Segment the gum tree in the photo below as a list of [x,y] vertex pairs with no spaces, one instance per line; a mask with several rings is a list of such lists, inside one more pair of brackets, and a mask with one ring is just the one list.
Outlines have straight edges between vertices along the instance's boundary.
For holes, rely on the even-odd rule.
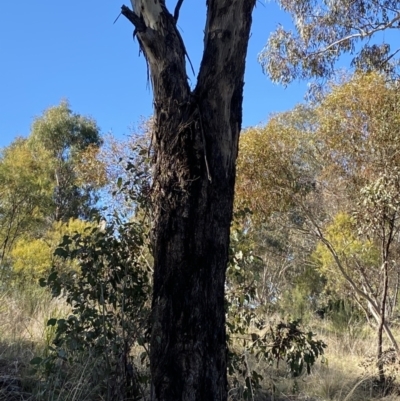
[[29,145],[34,153],[47,155],[48,165],[51,179],[54,183],[53,201],[54,205],[52,216],[53,221],[67,221],[72,217],[82,217],[87,218],[90,214],[90,209],[94,206],[96,199],[95,193],[96,185],[90,182],[84,182],[78,177],[76,166],[80,163],[82,154],[90,149],[97,149],[102,143],[98,126],[93,119],[72,112],[67,101],[62,101],[59,105],[48,108],[42,115],[34,120],[29,139]]
[[306,114],[301,108],[272,117],[266,127],[248,130],[242,137],[238,165],[237,200],[254,211],[252,216],[253,222],[267,222],[266,226],[271,228],[271,217],[278,215],[288,216],[288,226],[319,243],[313,257],[317,269],[326,278],[328,291],[343,299],[351,297],[362,310],[375,321],[377,333],[377,356],[380,380],[384,383],[383,346],[383,334],[385,333],[396,353],[400,354],[399,347],[390,327],[390,315],[396,307],[399,292],[398,237],[400,230],[400,162],[398,145],[400,136],[400,99],[397,82],[388,82],[386,75],[376,73],[356,74],[346,82],[340,84],[332,83],[328,94]]
[[226,400],[227,396],[224,288],[232,213],[238,140],[242,122],[242,107],[245,61],[255,0],[207,0],[207,13],[204,41],[204,50],[196,85],[193,90],[189,87],[186,66],[186,52],[183,40],[177,28],[177,21],[183,0],[178,1],[172,16],[163,0],[132,0],[132,9],[122,5],[122,13],[134,26],[136,38],[148,64],[154,99],[154,133],[152,143],[154,155],[154,179],[151,192],[154,206],[153,242],[154,264],[154,288],[152,306],[151,352],[152,400]]
[[[400,2],[396,0],[367,0],[363,1],[343,0],[332,1],[324,0],[276,0],[279,5],[292,16],[294,29],[290,30],[280,26],[271,34],[265,47],[260,54],[259,59],[265,71],[274,81],[287,84],[296,79],[323,78],[331,76],[335,70],[335,64],[343,54],[349,53],[353,56],[352,65],[357,69],[367,71],[376,70],[391,74],[396,72],[398,65],[399,46],[392,46],[398,42],[388,40],[389,32],[400,28]],[[383,40],[379,35],[383,32],[387,33]]]

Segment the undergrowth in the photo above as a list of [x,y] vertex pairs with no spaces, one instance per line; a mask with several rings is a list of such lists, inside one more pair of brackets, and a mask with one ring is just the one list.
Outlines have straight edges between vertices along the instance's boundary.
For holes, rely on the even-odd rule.
[[[30,288],[9,290],[1,292],[0,325],[0,400],[77,401],[87,400],[94,401],[106,400],[107,377],[104,373],[102,358],[82,353],[80,361],[57,361],[55,372],[49,380],[34,374],[30,362],[34,356],[41,355],[45,357],[56,334],[53,326],[47,324],[48,318],[67,316],[70,312],[68,305],[60,299],[52,299],[47,288],[41,289],[35,285]],[[310,375],[303,373],[297,377],[289,376],[285,364],[271,364],[265,360],[259,360],[241,345],[242,341],[236,341],[235,349],[247,362],[249,367],[263,376],[259,389],[254,389],[251,398],[260,401],[264,400],[355,401],[385,400],[392,401],[399,399],[396,365],[392,366],[393,386],[384,398],[376,383],[376,376],[373,363],[368,365],[368,361],[373,357],[375,340],[372,329],[365,325],[358,329],[357,334],[336,330],[331,320],[316,319],[308,323],[310,327],[327,345],[324,360],[317,361],[312,368]],[[148,367],[140,365],[141,347],[137,347],[130,350],[135,365],[141,369],[141,374],[146,374]],[[228,394],[231,401],[244,399],[244,395],[238,387],[232,387]],[[147,394],[141,394],[137,396],[146,399]],[[95,375],[103,371],[101,379]],[[230,384],[235,380],[231,375]],[[266,318],[266,326],[270,323]]]

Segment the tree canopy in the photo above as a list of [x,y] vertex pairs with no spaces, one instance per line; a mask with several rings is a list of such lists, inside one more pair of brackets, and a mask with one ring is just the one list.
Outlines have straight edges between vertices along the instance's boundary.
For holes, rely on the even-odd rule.
[[47,167],[54,185],[53,199],[54,203],[54,220],[67,220],[73,217],[87,217],[95,202],[94,193],[96,182],[82,180],[83,176],[77,176],[81,170],[76,166],[81,162],[83,155],[91,149],[97,149],[102,143],[98,126],[92,118],[73,113],[67,101],[62,101],[59,105],[48,109],[33,122],[31,133],[28,140],[33,152],[46,154],[48,163]]
[[[396,260],[400,250],[397,238],[400,229],[399,130],[400,100],[397,81],[387,80],[387,75],[373,72],[366,74],[357,73],[343,82],[331,82],[329,88],[319,101],[308,108],[301,108],[272,117],[266,126],[250,130],[242,135],[238,169],[237,205],[249,205],[253,211],[248,232],[269,229],[269,236],[274,232],[270,229],[279,221],[292,245],[301,248],[308,244],[308,264],[326,279],[325,295],[346,299],[350,296],[366,317],[373,316],[378,332],[378,360],[382,354],[382,335],[384,330],[397,353],[399,348],[387,321],[396,306],[399,288],[399,271]],[[285,257],[299,265],[294,252],[288,246]],[[294,230],[310,240],[296,243],[292,234]],[[379,363],[380,380],[384,377],[382,361]]]
[[[43,115],[33,121],[31,134],[26,138],[18,138],[9,146],[1,150],[0,157],[0,265],[12,263],[7,258],[17,244],[20,250],[24,242],[25,253],[35,254],[35,249],[45,249],[42,239],[54,223],[61,222],[67,223],[70,219],[83,219],[88,217],[91,208],[95,205],[96,195],[95,191],[99,186],[97,182],[86,179],[77,167],[83,157],[90,149],[94,152],[102,143],[99,130],[94,120],[72,112],[67,102],[63,101],[59,106],[52,107],[45,111]],[[41,259],[44,251],[38,251]]]
[[[336,63],[344,53],[349,53],[353,56],[352,63],[356,70],[370,71],[375,70],[391,74],[397,72],[398,62],[396,56],[400,50],[395,41],[378,35],[384,31],[396,30],[400,28],[400,3],[396,0],[369,0],[363,1],[341,0],[337,1],[301,0],[277,0],[278,4],[291,15],[295,30],[286,29],[281,25],[271,34],[265,47],[259,55],[259,59],[265,72],[270,76],[273,81],[287,84],[296,79],[319,78],[330,77],[335,71]],[[392,48],[393,43],[396,47]]]

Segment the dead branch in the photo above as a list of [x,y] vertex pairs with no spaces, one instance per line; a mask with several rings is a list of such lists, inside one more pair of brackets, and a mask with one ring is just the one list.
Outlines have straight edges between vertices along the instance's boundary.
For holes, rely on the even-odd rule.
[[177,23],[179,16],[180,9],[182,5],[184,0],[178,0],[177,4],[176,5],[174,13],[174,17],[175,23]]
[[125,16],[135,27],[137,32],[142,32],[146,30],[146,26],[142,18],[141,18],[134,13],[131,9],[124,5],[122,5],[121,8],[121,14]]

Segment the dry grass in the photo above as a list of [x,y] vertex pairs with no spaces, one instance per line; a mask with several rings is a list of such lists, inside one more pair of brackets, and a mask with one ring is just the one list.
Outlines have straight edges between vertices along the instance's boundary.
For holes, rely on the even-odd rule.
[[[116,400],[115,396],[119,391],[113,377],[104,377],[105,371],[104,358],[97,356],[82,355],[79,361],[70,362],[59,360],[52,371],[50,376],[35,372],[30,362],[34,356],[46,357],[55,335],[55,326],[48,326],[47,321],[51,318],[68,317],[70,310],[62,299],[53,300],[48,292],[35,286],[32,290],[28,288],[26,292],[10,291],[0,296],[0,401],[28,400],[33,401],[95,401]],[[106,394],[112,390],[115,394]]]
[[[66,315],[68,311],[61,301],[53,300],[45,290],[35,288],[24,291],[7,292],[0,295],[0,401],[24,400],[39,401],[93,401],[98,399],[96,386],[92,383],[88,383],[89,377],[93,377],[92,370],[96,368],[96,361],[84,362],[78,367],[60,365],[59,373],[54,376],[51,381],[43,382],[32,376],[29,362],[33,356],[42,354],[51,343],[55,328],[47,326],[47,320],[51,317]],[[328,320],[313,321],[311,329],[328,344],[324,361],[318,360],[310,375],[304,375],[296,379],[286,377],[285,369],[282,363],[279,368],[266,366],[265,362],[250,361],[254,368],[264,376],[262,391],[254,393],[254,401],[365,401],[380,400],[391,401],[400,400],[399,394],[397,390],[383,398],[376,388],[374,366],[364,367],[365,362],[375,351],[375,335],[367,326],[354,327],[349,330],[336,330]],[[231,400],[241,399],[237,394],[231,392]],[[395,383],[400,383],[400,377],[397,377]]]
[[0,295],[0,400],[33,399],[32,392],[37,383],[32,376],[30,361],[35,355],[43,354],[47,347],[52,341],[55,328],[47,326],[47,320],[53,316],[60,316],[63,312],[67,314],[67,309],[61,301],[52,300],[50,294],[36,285],[27,285],[21,288],[12,288]]
[[[368,326],[360,327],[355,334],[351,331],[339,333],[333,330],[329,321],[317,321],[313,323],[312,331],[318,333],[318,337],[324,340],[328,346],[326,350],[324,359],[317,361],[310,375],[303,375],[297,379],[285,377],[285,369],[274,369],[259,364],[258,369],[263,371],[264,381],[264,390],[256,400],[292,401],[296,400],[301,401],[361,401],[384,400],[389,401],[400,400],[399,388],[394,386],[384,398],[382,392],[376,385],[376,369],[373,363],[367,366],[366,362],[375,354],[375,336]],[[395,385],[400,383],[400,375],[394,369],[389,367],[395,379]]]

